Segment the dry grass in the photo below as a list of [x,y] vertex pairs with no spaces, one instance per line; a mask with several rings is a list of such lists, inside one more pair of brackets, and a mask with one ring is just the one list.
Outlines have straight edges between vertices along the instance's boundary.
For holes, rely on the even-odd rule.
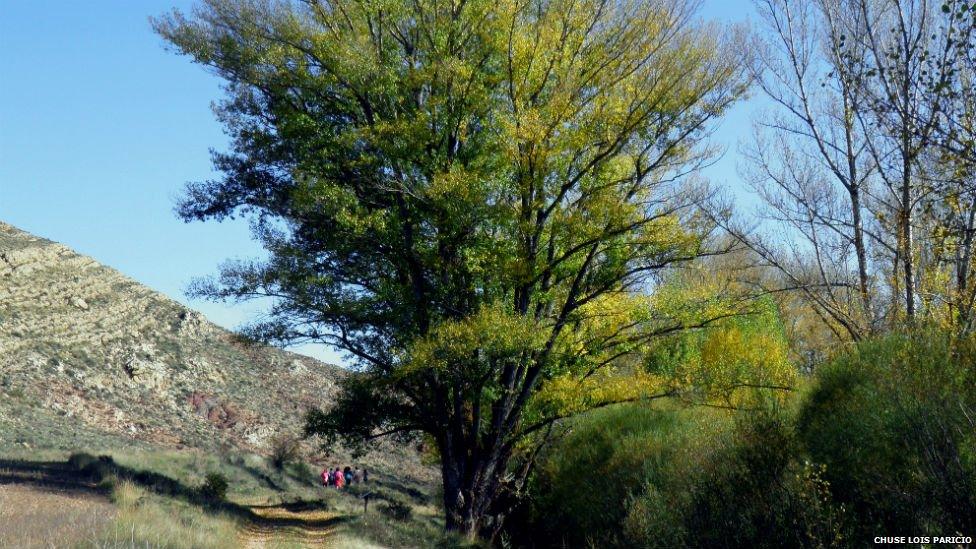
[[339,534],[329,545],[330,549],[383,549],[383,546],[377,545],[357,537],[350,537],[345,534]]
[[[99,482],[73,479],[92,493],[76,496],[83,503],[51,501],[52,497],[70,498],[64,494],[53,496],[28,484],[70,480],[80,465],[61,465],[64,455],[45,455],[48,461],[29,459],[38,467],[19,467],[0,474],[28,483],[16,487],[28,505],[0,500],[0,547],[72,547],[78,549],[129,548],[203,548],[260,547],[278,549],[326,546],[341,549],[357,549],[429,547],[443,540],[442,521],[428,487],[410,479],[374,470],[376,481],[340,492],[320,486],[316,469],[305,463],[291,463],[278,471],[262,456],[242,454],[218,456],[197,451],[162,450],[155,452],[112,452],[121,472],[149,471],[186,489],[172,494],[167,483],[159,484],[156,478],[109,474]],[[231,482],[227,506],[210,507],[191,497],[207,472],[220,472]],[[412,509],[409,520],[397,520],[382,511],[390,501],[398,501]],[[368,515],[364,515],[360,497],[365,490],[373,494]],[[111,494],[110,499],[96,494],[95,489]],[[19,507],[17,516],[4,516]],[[25,538],[23,531],[38,539]]]
[[196,507],[152,494],[130,482],[123,481],[116,484],[111,497],[118,508],[118,514],[114,521],[105,527],[91,544],[94,548],[151,547],[163,547],[175,549],[231,549],[237,547],[238,522],[223,514],[206,512]]
[[91,543],[103,529],[109,526],[116,517],[116,512],[113,506],[103,498],[97,496],[42,489],[21,485],[0,485],[0,548],[26,548],[70,547]]
[[98,549],[143,547],[150,548],[162,547],[176,549],[229,549],[238,547],[238,521],[221,514],[212,514],[195,507],[151,494],[130,482],[119,482],[114,488],[110,501],[96,495],[42,489],[26,485],[0,485],[0,549],[71,547]]

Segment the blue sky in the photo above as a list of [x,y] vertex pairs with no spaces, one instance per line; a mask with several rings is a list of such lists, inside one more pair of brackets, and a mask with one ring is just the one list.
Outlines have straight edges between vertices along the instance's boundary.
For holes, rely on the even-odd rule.
[[[176,8],[188,10],[194,2],[175,0],[96,0],[90,1],[0,0],[0,220],[62,243],[200,311],[219,324],[232,328],[262,312],[257,304],[230,306],[187,299],[183,292],[191,278],[212,273],[224,258],[260,256],[261,251],[250,239],[246,224],[239,222],[184,224],[173,215],[173,202],[185,182],[212,177],[209,148],[223,149],[227,142],[209,107],[221,94],[218,80],[197,65],[164,49],[162,41],[149,28],[148,17]],[[728,154],[706,173],[713,181],[735,187],[735,140],[748,128],[751,106],[747,103],[736,108],[721,126],[714,140],[729,147]],[[750,0],[705,0],[702,15],[710,19],[741,22],[753,12]],[[294,349],[334,362],[342,361],[333,351],[318,347]]]

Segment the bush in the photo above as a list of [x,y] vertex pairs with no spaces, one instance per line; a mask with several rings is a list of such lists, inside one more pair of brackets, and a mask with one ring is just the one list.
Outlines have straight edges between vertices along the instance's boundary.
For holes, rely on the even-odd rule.
[[701,439],[697,433],[713,433],[723,427],[725,415],[702,410],[700,414],[687,411],[662,411],[634,405],[624,405],[592,412],[574,422],[572,433],[548,452],[530,486],[531,505],[508,520],[507,530],[512,540],[541,546],[560,545],[578,547],[593,544],[604,546],[627,544],[622,535],[622,526],[634,498],[649,484],[664,484],[672,464],[692,462],[699,453],[695,447]]
[[550,452],[532,486],[532,508],[508,525],[508,535],[519,544],[538,547],[564,546],[635,547],[830,547],[844,544],[844,509],[833,502],[821,468],[804,460],[790,414],[771,403],[758,412],[736,414],[708,409],[656,410],[627,405],[582,417],[573,433]]
[[269,457],[271,463],[274,468],[279,471],[283,470],[286,465],[296,460],[298,457],[300,449],[300,440],[292,435],[283,433],[275,437],[271,440],[271,453]]
[[389,500],[389,501],[379,506],[381,512],[394,520],[403,521],[411,520],[412,514],[412,507],[402,501],[396,500]]
[[319,474],[314,471],[310,465],[304,462],[299,461],[292,464],[290,468],[290,475],[301,483],[316,486],[320,485],[320,479]]
[[830,484],[832,495],[856,516],[853,535],[864,544],[879,532],[976,532],[976,380],[976,345],[972,338],[958,339],[932,332],[920,332],[913,335],[894,335],[860,345],[857,351],[840,358],[821,369],[815,386],[801,412],[798,431],[812,459],[825,466],[824,478]]
[[68,465],[80,472],[88,474],[96,483],[114,474],[115,464],[112,457],[107,455],[103,455],[96,457],[88,453],[81,452],[71,454],[67,461]]
[[205,499],[216,502],[223,501],[226,499],[226,495],[229,484],[227,479],[223,474],[216,472],[211,472],[206,475],[203,483],[200,488],[200,493]]
[[73,468],[80,471],[85,469],[89,465],[98,461],[96,457],[90,454],[82,452],[77,452],[70,455],[67,461],[68,464]]
[[646,547],[818,547],[842,546],[844,538],[843,509],[832,502],[827,485],[821,477],[822,469],[802,460],[788,415],[774,409],[740,418],[729,435],[712,439],[699,463],[673,464],[664,482],[649,484],[637,499],[623,524],[628,544]]
[[526,546],[751,547],[816,547],[869,545],[876,534],[892,532],[976,532],[976,337],[955,338],[935,332],[920,331],[872,340],[824,365],[788,408],[771,399],[752,413],[722,414],[702,409],[655,411],[637,407],[620,407],[586,415],[575,423],[573,432],[547,454],[531,486],[529,502],[508,526],[510,538]]

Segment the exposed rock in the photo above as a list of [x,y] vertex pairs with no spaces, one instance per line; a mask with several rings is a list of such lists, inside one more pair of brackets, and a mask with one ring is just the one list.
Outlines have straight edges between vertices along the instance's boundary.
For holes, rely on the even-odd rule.
[[232,406],[224,403],[214,395],[208,395],[198,392],[194,392],[186,399],[197,415],[223,430],[234,426],[238,421],[239,415]]
[[210,323],[199,313],[141,285],[123,275],[65,247],[0,223],[0,378],[0,436],[5,425],[21,424],[24,406],[31,406],[34,431],[70,434],[76,431],[113,433],[155,443],[213,447],[228,443],[260,450],[270,434],[299,424],[308,406],[325,406],[335,398],[334,377],[343,373],[334,367],[302,356],[259,345],[242,345],[234,335]]
[[187,309],[184,309],[177,314],[177,331],[181,337],[192,338],[199,338],[213,333],[212,325],[198,312]]

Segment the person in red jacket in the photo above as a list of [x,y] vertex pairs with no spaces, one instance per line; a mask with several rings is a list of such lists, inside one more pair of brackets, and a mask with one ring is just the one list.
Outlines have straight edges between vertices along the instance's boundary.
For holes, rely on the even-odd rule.
[[334,473],[334,481],[336,488],[341,490],[344,485],[344,480],[342,471],[336,466]]

